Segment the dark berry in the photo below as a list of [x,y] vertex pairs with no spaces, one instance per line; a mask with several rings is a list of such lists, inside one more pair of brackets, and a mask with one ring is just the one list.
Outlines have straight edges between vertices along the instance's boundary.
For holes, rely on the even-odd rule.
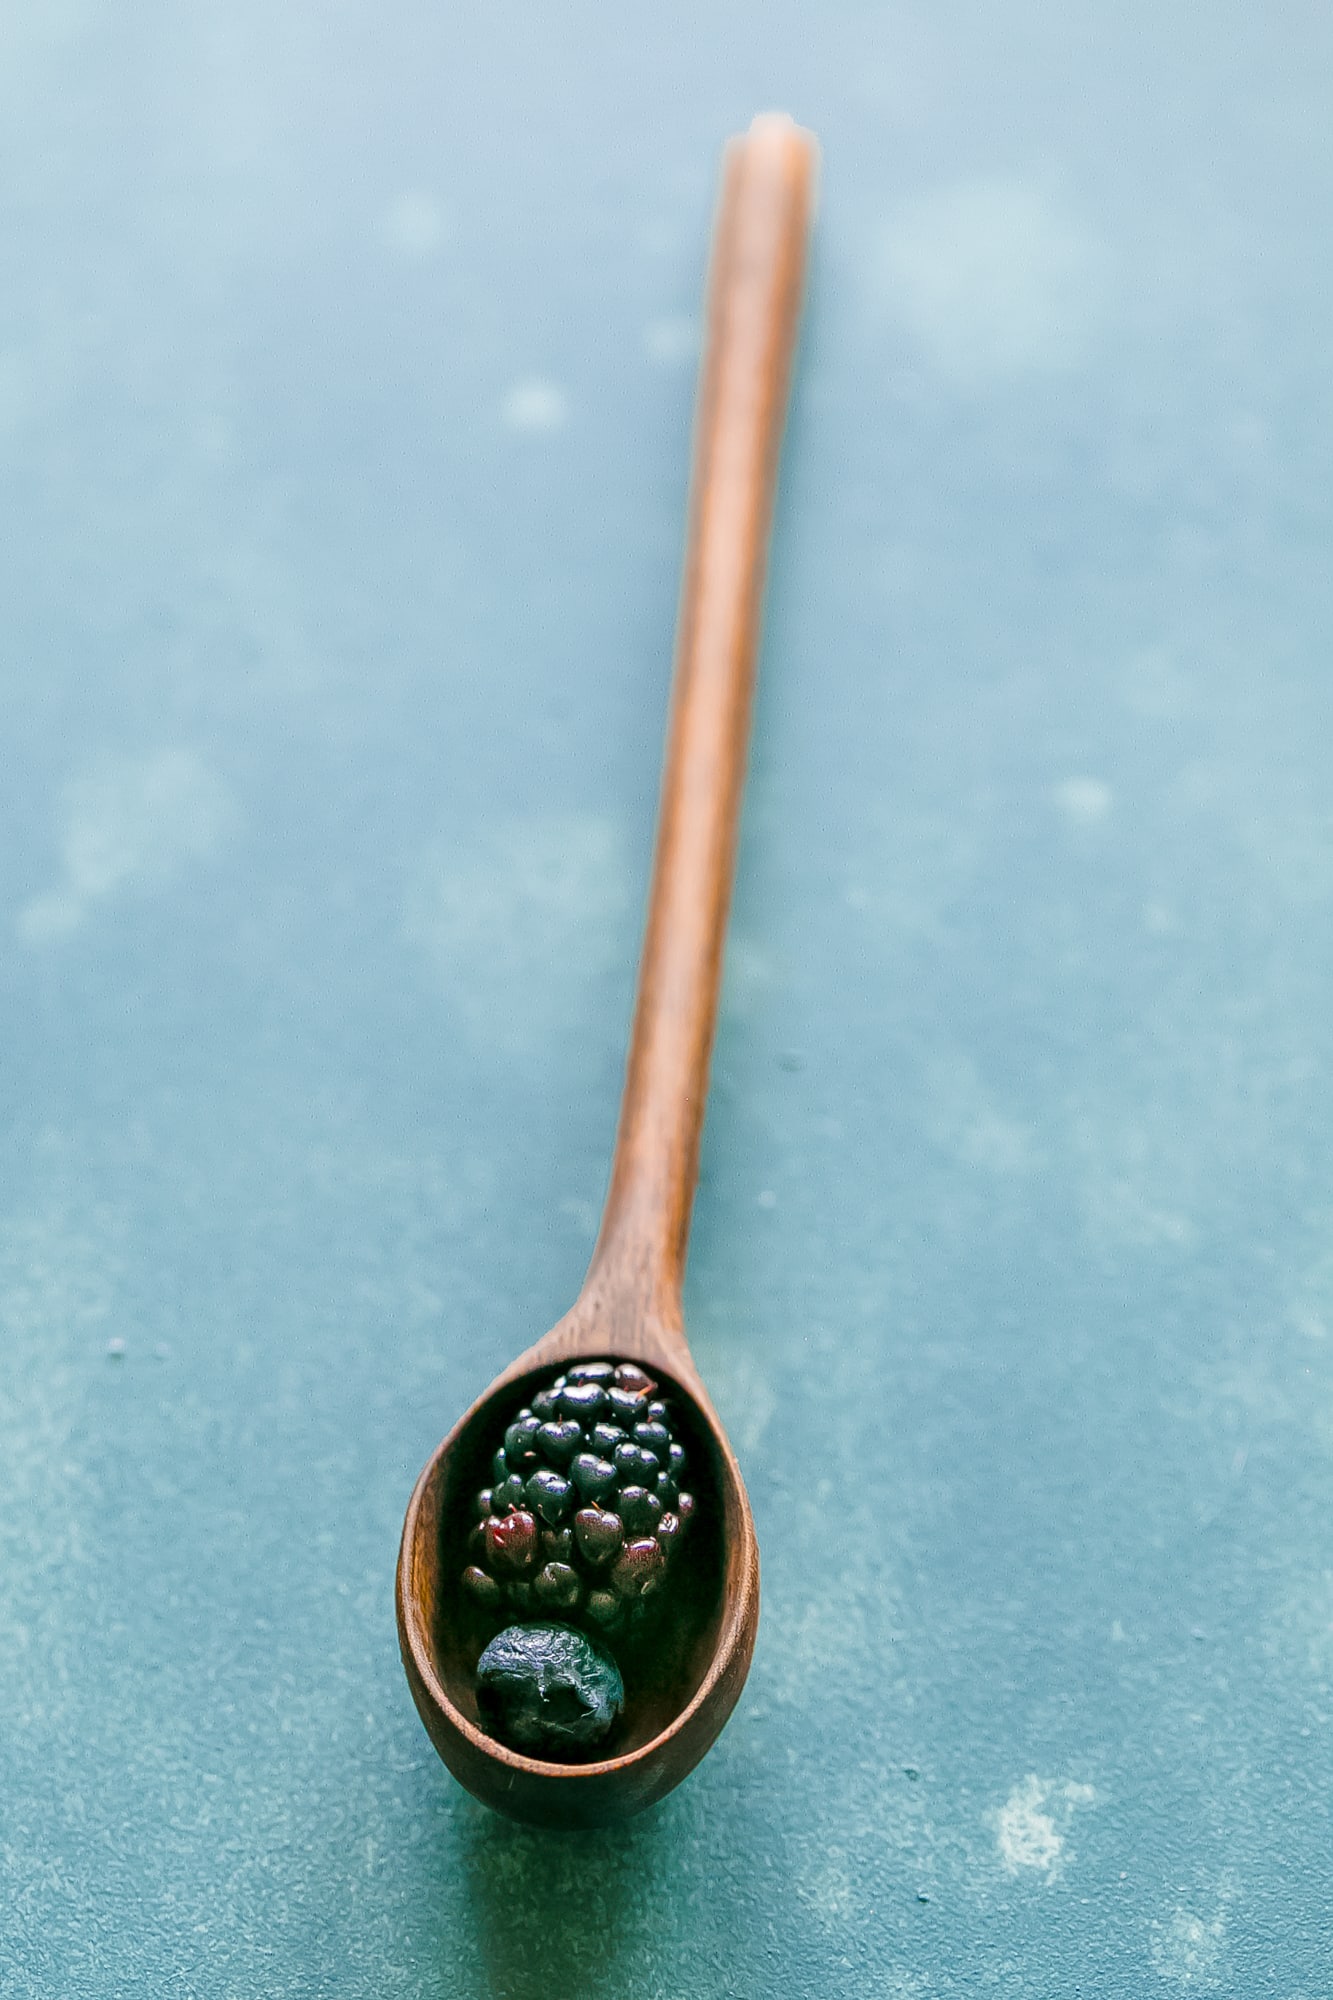
[[551,1525],[558,1523],[569,1510],[575,1496],[574,1489],[569,1480],[554,1471],[543,1469],[532,1474],[527,1480],[525,1490],[529,1506]]
[[540,1548],[542,1561],[569,1562],[572,1558],[574,1547],[574,1534],[569,1526],[558,1528],[543,1526],[540,1531]]
[[593,1507],[585,1507],[574,1515],[574,1531],[580,1550],[589,1563],[599,1565],[613,1559],[618,1553],[624,1538],[624,1523],[616,1513]]
[[538,1525],[533,1515],[525,1510],[498,1517],[492,1516],[484,1525],[486,1553],[490,1567],[507,1575],[517,1575],[534,1566],[538,1552]]
[[536,1457],[536,1439],[541,1426],[535,1415],[530,1414],[515,1420],[506,1430],[504,1444],[507,1462],[514,1467],[534,1461]]
[[580,1453],[572,1462],[569,1475],[585,1500],[593,1503],[614,1492],[617,1481],[617,1471],[614,1463],[590,1453]]
[[539,1619],[544,1610],[607,1632],[647,1627],[654,1613],[650,1601],[668,1579],[696,1501],[680,1488],[687,1455],[675,1436],[672,1407],[638,1364],[588,1361],[548,1378],[511,1421],[493,1461],[491,1484],[475,1497],[478,1524],[466,1538],[464,1595],[480,1609],[511,1607],[510,1616]]
[[577,1607],[582,1595],[582,1585],[576,1570],[568,1564],[560,1562],[550,1562],[541,1569],[533,1580],[534,1594],[543,1606],[550,1610],[572,1611]]
[[665,1468],[668,1464],[671,1439],[665,1425],[654,1422],[642,1422],[635,1425],[633,1435],[640,1446],[652,1453],[661,1467]]
[[559,1405],[562,1415],[578,1422],[586,1422],[597,1416],[605,1406],[606,1396],[604,1389],[595,1382],[570,1382],[559,1392]]
[[473,1564],[463,1571],[462,1583],[469,1596],[482,1608],[488,1610],[498,1610],[503,1600],[503,1592],[500,1584],[486,1571]]
[[582,1442],[582,1432],[577,1422],[561,1421],[548,1421],[539,1426],[536,1435],[539,1446],[548,1463],[561,1467],[566,1466]]
[[478,1708],[486,1730],[520,1751],[540,1755],[584,1752],[608,1736],[623,1709],[624,1693],[620,1673],[610,1656],[585,1635],[561,1624],[513,1626],[499,1634],[483,1652],[477,1668]]
[[640,1486],[626,1486],[620,1490],[618,1505],[626,1530],[632,1535],[654,1534],[663,1509],[655,1494]]
[[615,1449],[615,1464],[618,1476],[622,1484],[635,1484],[654,1483],[659,1469],[655,1454],[627,1440]]
[[664,1567],[665,1555],[656,1538],[643,1538],[626,1543],[611,1572],[611,1584],[616,1593],[627,1599],[639,1597],[655,1585]]

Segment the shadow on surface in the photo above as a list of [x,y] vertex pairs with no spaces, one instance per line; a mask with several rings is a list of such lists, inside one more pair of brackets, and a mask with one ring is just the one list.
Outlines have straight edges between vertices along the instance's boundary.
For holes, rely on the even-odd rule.
[[657,1809],[628,1824],[606,1829],[560,1833],[517,1825],[478,1807],[470,1815],[460,1839],[479,1957],[486,1974],[488,2000],[522,2000],[539,1993],[547,2000],[600,2000],[632,1991],[629,1962],[641,1937],[647,1903],[668,1862],[662,1816]]

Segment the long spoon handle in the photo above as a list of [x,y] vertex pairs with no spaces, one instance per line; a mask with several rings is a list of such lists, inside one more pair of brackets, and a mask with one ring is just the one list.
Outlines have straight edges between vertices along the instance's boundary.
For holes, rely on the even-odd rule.
[[763,584],[779,452],[800,312],[817,158],[815,139],[783,116],[765,115],[727,146],[712,254],[706,344],[699,383],[688,534],[655,859],[623,1100],[609,1190],[588,1284],[604,1294],[625,1288],[677,1324],[716,1016],[751,714]]

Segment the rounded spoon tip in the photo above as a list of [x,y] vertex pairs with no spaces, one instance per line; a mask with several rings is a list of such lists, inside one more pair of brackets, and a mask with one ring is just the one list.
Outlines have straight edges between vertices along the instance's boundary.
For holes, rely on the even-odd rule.
[[665,1382],[688,1429],[700,1508],[690,1534],[698,1537],[669,1622],[652,1647],[650,1675],[627,1668],[627,1710],[618,1754],[583,1763],[555,1762],[520,1753],[487,1734],[480,1724],[474,1687],[475,1662],[489,1634],[460,1593],[462,1523],[497,1436],[514,1415],[535,1372],[520,1366],[503,1374],[444,1439],[424,1468],[407,1509],[397,1570],[396,1605],[401,1654],[416,1706],[435,1747],[456,1778],[484,1803],[516,1819],[549,1827],[595,1826],[619,1820],[658,1801],[687,1775],[716,1739],[737,1701],[751,1662],[759,1614],[758,1551],[746,1491],[725,1435],[702,1392],[677,1377]]

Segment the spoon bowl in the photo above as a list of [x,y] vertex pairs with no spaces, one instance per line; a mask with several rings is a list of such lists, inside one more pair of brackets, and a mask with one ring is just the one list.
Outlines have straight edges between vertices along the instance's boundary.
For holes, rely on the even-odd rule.
[[[734,1454],[682,1343],[637,1340],[570,1342],[579,1309],[501,1375],[441,1442],[420,1476],[407,1511],[397,1577],[397,1612],[401,1651],[416,1706],[439,1754],[456,1777],[483,1802],[514,1818],[548,1826],[592,1826],[616,1820],[655,1802],[682,1780],[711,1746],[736,1705],[750,1665],[759,1616],[759,1560],[749,1502]],[[689,1559],[672,1580],[670,1614],[622,1665],[626,1678],[626,1713],[614,1758],[576,1764],[530,1758],[487,1735],[479,1723],[475,1686],[476,1662],[491,1630],[465,1603],[459,1584],[474,1494],[484,1485],[495,1442],[542,1377],[575,1358],[638,1362],[668,1393],[687,1450],[697,1511],[690,1529]]]
[[[592,1825],[618,1819],[659,1799],[688,1773],[714,1741],[738,1700],[752,1654],[759,1612],[759,1560],[751,1513],[737,1462],[684,1341],[681,1296],[735,855],[776,465],[799,315],[816,155],[813,139],[785,117],[768,115],[728,146],[714,240],[672,704],[647,923],[620,1118],[601,1230],[581,1295],[565,1318],[499,1376],[438,1447],[419,1478],[406,1515],[395,1591],[401,1652],[418,1710],[444,1762],[478,1798],[513,1817],[545,1825]],[[626,1700],[613,1757],[596,1762],[542,1760],[517,1752],[481,1729],[475,1689],[476,1664],[493,1627],[463,1596],[465,1548],[496,1444],[545,1371],[593,1359],[636,1363],[670,1391],[675,1421],[683,1427],[695,1508],[681,1555],[662,1588],[663,1611],[620,1650]]]

